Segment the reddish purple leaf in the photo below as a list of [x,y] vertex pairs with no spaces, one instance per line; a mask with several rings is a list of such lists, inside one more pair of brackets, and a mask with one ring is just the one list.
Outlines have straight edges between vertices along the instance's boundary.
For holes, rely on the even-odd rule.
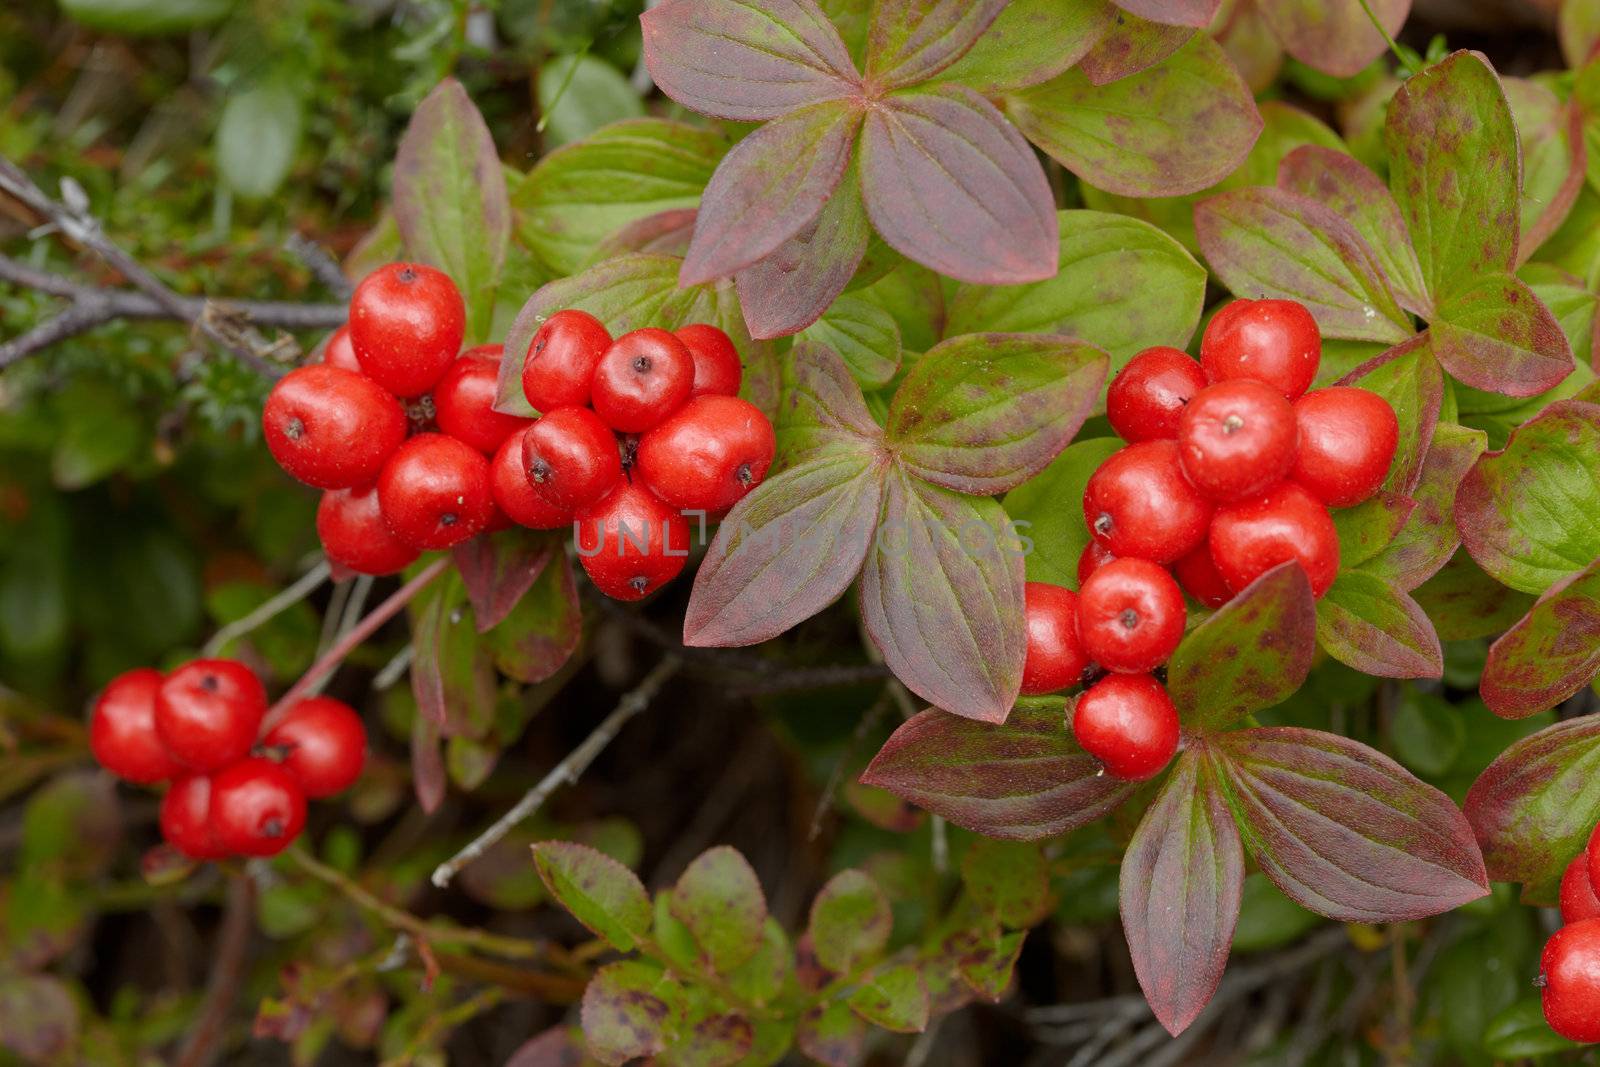
[[948,84],[886,97],[868,113],[862,138],[860,175],[868,216],[883,239],[902,254],[953,278],[982,284],[1006,284],[1039,280],[1055,275],[1058,263],[1058,224],[1048,180],[1026,141],[987,100],[964,86]]
[[822,343],[806,340],[795,345],[786,361],[791,379],[785,390],[785,405],[779,415],[778,426],[783,445],[781,459],[786,466],[801,463],[837,452],[856,453],[880,448],[883,432],[868,411],[860,387],[839,355]]
[[1240,908],[1244,874],[1241,839],[1226,801],[1214,783],[1202,751],[1183,754],[1129,841],[1120,872],[1120,911],[1133,965],[1145,998],[1159,1021],[1174,1037],[1187,1028],[1209,1001],[1222,977]]
[[452,555],[467,592],[478,633],[486,632],[504,620],[535,582],[560,545],[560,538],[519,527],[482,535],[454,547]]
[[[71,987],[54,975],[29,973],[9,968],[0,977],[0,1019],[5,1023],[0,1032],[0,1048],[18,1057],[22,1063],[40,1065],[91,1061],[88,1056],[80,1057],[77,1051],[83,1028],[79,1003]],[[21,923],[21,917],[14,914],[11,921]]]
[[410,752],[411,771],[414,790],[420,806],[425,813],[431,813],[438,808],[445,795],[447,780],[438,725],[426,715],[418,713],[413,719]]
[[1120,12],[1106,33],[1081,60],[1079,67],[1093,85],[1104,85],[1147,69],[1165,60],[1196,35],[1192,27],[1163,25]]
[[527,684],[535,684],[550,678],[566,664],[582,638],[583,622],[571,560],[559,543],[550,561],[527,592],[503,621],[485,636],[495,665],[505,675]]
[[1552,707],[1568,699],[1600,675],[1600,560],[1584,571],[1558,584],[1537,601],[1529,613],[1491,646],[1480,681],[1480,693],[1491,711],[1504,718],[1522,718]]
[[1058,0],[1010,0],[995,20],[956,64],[941,72],[940,79],[960,82],[987,96],[1047,81],[1078,63],[1113,24],[1117,9],[1101,0],[1063,4]]
[[584,1067],[586,1057],[580,1040],[575,1040],[571,1031],[566,1026],[554,1026],[519,1046],[502,1067]]
[[1388,401],[1396,413],[1400,430],[1397,448],[1384,488],[1403,495],[1410,495],[1416,488],[1433,435],[1443,400],[1444,380],[1439,364],[1433,355],[1431,334],[1424,333],[1387,351],[1351,371],[1338,384],[1354,385],[1373,391]]
[[631,252],[654,253],[680,257],[686,253],[693,234],[698,212],[693,207],[659,212],[626,224],[599,243],[590,259],[596,264]]
[[1055,836],[1100,819],[1133,793],[1134,787],[1102,773],[1099,762],[1078,748],[1064,719],[1061,700],[1045,700],[1020,702],[1003,725],[981,723],[930,708],[909,719],[895,731],[860,777],[863,783],[881,787],[964,828],[990,837],[1028,841]]
[[[1256,5],[1288,52],[1297,59],[1319,71],[1341,78],[1353,77],[1385,51],[1386,41],[1373,25],[1360,0],[1272,0]],[[1397,34],[1410,9],[1411,0],[1368,0],[1385,31],[1392,36]]]
[[1138,17],[1162,24],[1202,29],[1208,26],[1221,5],[1221,0],[1113,0],[1117,7]]
[[872,20],[867,40],[866,71],[873,84],[888,89],[902,88],[926,81],[964,56],[1006,5],[1008,0],[877,0],[872,6]]
[[1439,639],[1425,613],[1412,598],[1376,574],[1358,570],[1342,572],[1317,605],[1317,634],[1320,644],[1332,657],[1367,674],[1394,678],[1437,678],[1443,675],[1443,657]]
[[1523,177],[1520,206],[1520,236],[1517,261],[1519,267],[1534,255],[1535,251],[1563,225],[1585,183],[1587,161],[1584,130],[1585,116],[1578,100],[1564,101],[1543,84],[1519,78],[1505,78],[1501,82],[1517,124],[1523,159]]
[[687,286],[728,276],[766,256],[815,220],[845,172],[860,123],[860,110],[845,101],[828,101],[801,109],[766,124],[737,144],[720,163],[701,199],[694,235],[680,272],[680,284]]
[[854,276],[867,249],[871,232],[855,171],[850,168],[816,219],[765,257],[739,271],[735,277],[742,313],[752,336],[761,339],[791,335],[805,329],[821,317]]
[[1491,578],[1476,564],[1465,550],[1458,550],[1440,571],[1412,592],[1413,597],[1426,611],[1442,641],[1473,640],[1504,632],[1522,618],[1534,603],[1534,597],[1508,588]]
[[1208,746],[1250,852],[1264,873],[1291,899],[1320,915],[1346,922],[1396,922],[1436,915],[1488,894],[1488,886],[1482,858],[1465,817],[1443,793],[1413,776],[1393,760],[1355,741],[1322,731],[1284,727],[1251,729],[1217,735]]
[[676,102],[702,114],[738,121],[761,121],[777,118],[805,105],[849,96],[858,92],[860,81],[840,34],[814,0],[666,0],[640,16],[646,64],[656,85]]
[[1513,397],[1535,396],[1555,387],[1575,369],[1571,348],[1557,319],[1527,285],[1513,275],[1489,273],[1459,287],[1440,302],[1432,326],[1434,353],[1443,367],[1468,386]]
[[800,1019],[796,1029],[796,1045],[806,1055],[828,1067],[856,1067],[861,1057],[869,1030],[868,1024],[851,1010],[842,998],[811,1007]]
[[487,646],[479,640],[470,619],[464,588],[459,580],[448,580],[437,585],[415,606],[413,632],[414,659],[410,672],[411,686],[417,701],[419,716],[437,725],[444,736],[483,737],[493,724],[495,700],[495,675]]
[[1485,432],[1443,422],[1437,424],[1413,495],[1414,505],[1405,524],[1374,558],[1364,564],[1362,568],[1390,580],[1399,588],[1408,592],[1429,579],[1447,563],[1461,541],[1453,512],[1461,481],[1485,449]]

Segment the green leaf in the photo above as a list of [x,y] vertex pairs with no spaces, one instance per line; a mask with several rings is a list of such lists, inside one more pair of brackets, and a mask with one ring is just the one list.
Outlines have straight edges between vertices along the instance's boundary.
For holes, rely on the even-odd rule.
[[1052,79],[1077,63],[1101,37],[1114,19],[1114,9],[1108,0],[1011,0],[974,44],[954,65],[939,73],[939,80],[958,81],[988,95],[1030,86]]
[[844,1000],[840,999],[813,1006],[803,1015],[796,1030],[796,1044],[804,1054],[829,1067],[855,1067],[861,1055],[868,1032],[867,1024],[855,1014]]
[[981,37],[1005,6],[1008,0],[878,0],[873,5],[867,42],[865,70],[873,83],[893,90],[927,81],[959,59]]
[[1513,397],[1532,397],[1558,386],[1574,369],[1573,355],[1559,322],[1527,285],[1512,275],[1489,273],[1458,285],[1455,292],[1441,301],[1431,326],[1434,353],[1444,368],[1468,386]]
[[968,892],[979,906],[999,923],[1008,928],[1027,928],[1042,920],[1050,905],[1049,864],[1037,843],[1011,842],[979,837],[969,847],[961,862],[961,878]]
[[1408,688],[1394,712],[1390,730],[1394,751],[1399,759],[1416,773],[1436,778],[1448,772],[1462,754],[1465,741],[1465,732],[1460,709],[1438,696]]
[[1010,490],[1044,469],[1066,447],[1094,406],[1106,378],[1108,359],[1099,349],[1067,337],[1031,334],[976,334],[947,339],[919,358],[894,395],[887,425],[888,442],[906,473],[965,494],[986,496]]
[[609,123],[642,117],[645,112],[642,101],[625,76],[609,63],[588,55],[555,56],[541,68],[537,82],[537,97],[544,124],[544,139],[547,147],[554,148],[588,136]]
[[779,467],[789,467],[830,455],[861,454],[880,449],[883,432],[867,409],[861,388],[840,356],[832,349],[816,341],[801,340],[780,361],[785,399],[776,426]]
[[1111,25],[1079,63],[1093,85],[1105,85],[1141,72],[1165,60],[1177,51],[1196,34],[1192,27],[1165,25],[1136,16],[1118,9]]
[[1033,284],[997,286],[957,285],[948,310],[945,335],[991,332],[1042,332],[1074,336],[1110,353],[1115,371],[1142,349],[1159,344],[1185,348],[1198,324],[1204,300],[1206,272],[1179,243],[1146,222],[1091,210],[1060,212],[1060,267],[1054,277]]
[[246,200],[263,200],[278,191],[293,164],[301,133],[303,103],[298,93],[281,81],[268,81],[231,92],[223,106],[216,135],[217,164],[224,180],[239,197]]
[[563,549],[559,549],[506,617],[484,636],[498,671],[525,684],[544,682],[564,666],[576,648],[582,636],[582,616],[571,561]]
[[[1206,34],[1195,34],[1182,48],[1156,66],[1105,85],[1095,85],[1081,68],[1069,70],[1052,80],[1005,96],[1006,113],[1035,145],[1089,183],[1106,191],[1133,196],[1169,196],[1199,191],[1224,177],[1242,163],[1263,127],[1250,90],[1219,46]],[[1193,135],[1202,126],[1205,136]]]
[[754,870],[738,851],[728,846],[719,846],[703,853],[690,863],[672,891],[671,902],[672,913],[689,929],[717,972],[727,974],[750,958],[760,946],[767,917],[766,902]]
[[710,990],[690,987],[685,998],[686,1003],[672,1030],[670,1043],[655,1060],[663,1067],[729,1067],[743,1061],[755,1043],[755,1033],[750,1021],[729,1011],[719,996]]
[[1026,931],[1019,930],[1006,933],[984,931],[968,932],[969,936],[955,939],[961,951],[957,961],[957,971],[962,981],[978,995],[992,1002],[998,1003],[1011,985],[1017,960],[1026,937]]
[[[1537,997],[1527,997],[1498,1012],[1489,1022],[1483,1036],[1483,1050],[1498,1060],[1520,1060],[1547,1056],[1583,1047],[1554,1032],[1545,1020],[1541,1000]],[[1566,5],[1577,9],[1581,4]]]
[[644,888],[635,875],[620,863],[589,847],[568,842],[551,841],[535,844],[532,849],[535,864],[548,890],[579,922],[620,951],[630,951],[650,929],[652,908]]
[[586,1050],[605,1063],[618,1065],[635,1058],[654,1055],[666,1048],[666,1031],[672,1024],[679,995],[671,979],[655,964],[629,960],[609,964],[599,969],[585,988],[580,1011]]
[[1600,9],[1580,3],[1563,3],[1560,8],[1558,25],[1560,46],[1568,67],[1572,69],[1580,69],[1592,57],[1596,47],[1600,44]]
[[1583,851],[1600,813],[1600,716],[1591,715],[1565,720],[1510,744],[1469,788],[1463,808],[1481,846],[1491,879],[1511,881],[1536,885],[1557,880],[1572,857]]
[[1289,944],[1323,921],[1320,917],[1292,901],[1263,874],[1258,872],[1247,875],[1243,884],[1240,912],[1232,943],[1232,952],[1243,953],[1273,949]]
[[1518,621],[1535,602],[1532,596],[1508,588],[1488,576],[1464,550],[1459,550],[1433,577],[1412,591],[1413,598],[1424,608],[1442,641],[1460,641],[1477,639],[1500,633]]
[[772,1002],[788,987],[794,976],[795,968],[794,951],[781,925],[769,916],[764,923],[756,951],[727,977],[731,987],[757,1004],[762,1005]]
[[1168,663],[1168,690],[1186,725],[1193,729],[1216,731],[1289,698],[1305,681],[1315,654],[1316,609],[1304,570],[1292,561],[1271,569],[1189,632]]
[[1531,610],[1491,646],[1482,674],[1479,690],[1486,704],[1499,716],[1518,719],[1558,705],[1600,676],[1600,560],[1578,574],[1556,585],[1535,603]]
[[869,875],[857,869],[847,869],[832,877],[818,893],[812,904],[808,928],[818,962],[828,970],[840,975],[851,974],[877,960],[887,945],[892,927],[892,917],[887,899],[878,883]]
[[1090,537],[1079,505],[1088,480],[1105,460],[1124,446],[1117,438],[1094,438],[1073,443],[1035,477],[1007,493],[1002,505],[1021,535],[1031,540],[1032,550],[1026,555],[1026,576],[1029,581],[1042,581],[1077,589],[1077,562]]
[[1341,383],[1358,386],[1376,393],[1387,401],[1396,413],[1399,429],[1397,450],[1382,488],[1408,496],[1417,485],[1439,416],[1444,394],[1444,377],[1433,353],[1431,335],[1423,334],[1383,354],[1380,361],[1364,370],[1360,368]]
[[1543,84],[1521,78],[1505,78],[1501,82],[1516,121],[1522,153],[1522,183],[1520,203],[1520,236],[1517,263],[1530,259],[1538,248],[1564,221],[1584,183],[1583,132],[1578,106],[1570,106]]
[[1556,319],[1572,350],[1575,363],[1581,367],[1593,365],[1596,311],[1600,301],[1600,295],[1585,286],[1581,280],[1555,265],[1541,262],[1524,264],[1518,274]]
[[1337,660],[1371,675],[1396,678],[1439,678],[1443,673],[1442,651],[1436,634],[1424,611],[1412,598],[1379,576],[1363,571],[1346,571],[1340,574],[1317,605],[1317,638],[1322,647]]
[[449,273],[467,301],[469,340],[486,341],[492,318],[496,289],[508,247],[511,219],[505,177],[487,125],[461,85],[454,78],[446,78],[419,103],[399,144],[394,167],[392,199],[395,217],[408,254]]
[[886,385],[898,370],[901,359],[901,340],[898,326],[892,316],[877,305],[859,296],[846,294],[837,298],[819,320],[801,331],[800,338],[826,346],[839,355],[854,377],[864,386],[876,387]]
[[137,408],[130,404],[121,391],[91,380],[72,383],[56,397],[55,408],[61,429],[51,457],[51,478],[58,489],[72,491],[87,487],[130,464],[142,446],[147,446],[148,435]]
[[90,28],[111,33],[134,35],[157,35],[182,33],[216,23],[231,13],[236,5],[234,0],[60,0],[62,9],[70,18]]
[[431,589],[413,609],[415,619],[413,641],[415,656],[410,675],[420,714],[437,724],[446,736],[485,737],[493,723],[496,694],[493,664],[487,648],[478,639],[461,581],[454,573]]
[[[1449,560],[1461,541],[1453,512],[1460,483],[1487,445],[1485,433],[1442,421],[1436,425],[1417,485],[1410,496],[1415,504],[1404,524],[1375,556],[1360,564],[1362,569],[1390,580],[1399,588],[1408,591],[1435,575]],[[1353,566],[1356,561],[1341,545],[1344,566]],[[1341,523],[1341,512],[1334,512],[1336,526]]]
[[929,1013],[928,993],[918,970],[910,964],[896,964],[879,968],[868,974],[848,997],[848,1004],[854,1012],[874,1025],[896,1032],[920,1032],[927,1028]]
[[1407,522],[1416,504],[1411,498],[1381,491],[1359,504],[1330,511],[1339,537],[1341,568],[1353,568],[1369,561],[1387,546]]

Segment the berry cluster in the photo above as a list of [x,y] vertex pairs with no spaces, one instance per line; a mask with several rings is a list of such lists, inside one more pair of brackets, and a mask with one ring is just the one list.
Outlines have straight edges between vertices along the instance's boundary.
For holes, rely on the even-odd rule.
[[1082,504],[1091,539],[1078,562],[1079,594],[1045,583],[1028,583],[1025,600],[1028,646],[1023,692],[1046,693],[1096,678],[1077,702],[1071,725],[1080,744],[1114,776],[1137,781],[1158,773],[1175,753],[1179,738],[1178,713],[1155,672],[1179,645],[1188,623],[1184,591],[1207,608],[1219,607],[1266,571],[1286,561],[1299,562],[1319,598],[1338,575],[1339,542],[1328,508],[1356,505],[1375,493],[1387,475],[1398,441],[1398,419],[1385,399],[1363,389],[1338,386],[1307,392],[1320,366],[1321,340],[1314,319],[1298,302],[1238,300],[1219,310],[1204,332],[1199,362],[1177,349],[1158,347],[1141,352],[1112,380],[1107,397],[1107,419],[1128,445],[1109,457],[1088,480]]
[[1545,1020],[1554,1031],[1570,1040],[1586,1043],[1600,1042],[1600,899],[1595,888],[1600,882],[1600,825],[1593,830],[1586,848],[1568,864],[1560,883],[1559,904],[1563,926],[1548,940],[1541,955],[1538,984],[1542,989],[1542,1003]]
[[112,679],[94,705],[90,728],[90,747],[99,764],[127,781],[144,785],[172,781],[160,807],[159,825],[166,842],[195,860],[275,855],[293,841],[305,824],[307,799],[331,796],[349,787],[362,771],[367,737],[361,719],[348,705],[326,697],[310,697],[291,706],[262,732],[268,708],[265,688],[255,673],[242,663],[227,659],[194,660],[165,675],[151,668],[138,668]]

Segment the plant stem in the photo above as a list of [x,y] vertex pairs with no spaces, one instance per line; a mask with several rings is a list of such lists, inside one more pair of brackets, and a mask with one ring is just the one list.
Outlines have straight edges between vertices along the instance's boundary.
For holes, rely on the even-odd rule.
[[177,1067],[202,1067],[213,1062],[243,977],[254,922],[256,889],[253,879],[245,872],[233,875],[229,884],[228,895],[205,997],[196,1023],[175,1063]]
[[202,652],[205,657],[215,656],[231,641],[246,635],[268,622],[286,609],[308,597],[328,579],[331,569],[330,564],[324,559],[294,583],[278,593],[241,618],[220,628],[204,646]]
[[1362,9],[1384,40],[1392,54],[1398,59],[1403,68],[1409,71],[1414,75],[1420,73],[1422,68],[1411,56],[1402,51],[1396,41],[1378,18],[1370,5],[1369,0],[1359,0]]

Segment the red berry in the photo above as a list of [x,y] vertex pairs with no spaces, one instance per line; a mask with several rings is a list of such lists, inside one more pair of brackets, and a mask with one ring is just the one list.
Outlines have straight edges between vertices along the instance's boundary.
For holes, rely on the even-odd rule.
[[324,364],[311,364],[290,372],[273,387],[264,407],[262,421],[264,437],[271,453],[284,470],[303,483],[325,489],[345,488],[372,481],[407,434],[406,412],[395,398],[367,376]]
[[525,396],[536,411],[543,413],[563,407],[582,407],[589,403],[595,367],[613,339],[602,323],[592,315],[576,309],[556,311],[539,328],[532,339],[523,368],[522,381]]
[[1217,510],[1210,529],[1209,541],[1212,558],[1227,587],[1236,594],[1269,569],[1286,561],[1297,560],[1308,577],[1315,597],[1322,597],[1337,575],[1339,563],[1338,534],[1324,506],[1307,492],[1293,483],[1283,483],[1258,498]]
[[599,416],[588,408],[566,407],[550,411],[539,418],[523,437],[523,462],[526,478],[536,494],[554,507],[572,510],[590,505],[605,496],[623,479],[621,456],[615,435]]
[[636,457],[638,478],[668,506],[719,515],[731,508],[762,480],[773,460],[776,444],[774,430],[766,416],[752,404],[733,396],[707,395],[694,398],[656,427],[640,437]]
[[325,341],[321,353],[321,363],[357,373],[361,372],[360,365],[355,355],[354,348],[350,338],[350,328],[348,324],[337,328]]
[[1600,898],[1596,895],[1590,876],[1587,853],[1580,853],[1567,865],[1560,883],[1559,898],[1561,916],[1564,924],[1600,917]]
[[656,426],[680,407],[689,397],[694,379],[694,360],[687,347],[673,334],[654,328],[645,328],[625,334],[610,345],[595,369],[590,401],[595,411],[614,430],[627,433],[642,433]]
[[1196,601],[1206,607],[1216,609],[1231,600],[1232,594],[1212,558],[1209,543],[1202,545],[1177,561],[1173,566],[1173,572],[1181,587]]
[[1547,942],[1541,954],[1539,983],[1542,987],[1542,1002],[1544,1017],[1553,1031],[1570,1040],[1583,1043],[1600,1042],[1600,919],[1584,919],[1558,929]]
[[475,449],[446,435],[429,433],[411,438],[395,453],[378,478],[378,496],[384,520],[394,537],[416,548],[427,550],[448,548],[481,533],[495,515],[488,461]]
[[1106,407],[1107,417],[1116,433],[1130,443],[1175,437],[1186,403],[1208,385],[1206,375],[1198,362],[1179,349],[1158,345],[1140,352],[1114,378],[1108,389]]
[[355,355],[365,373],[385,388],[399,397],[417,397],[431,389],[458,355],[465,331],[465,306],[459,290],[446,274],[424,264],[394,263],[378,268],[358,285],[352,297],[349,323]]
[[1131,558],[1115,560],[1098,569],[1081,588],[1078,603],[1078,630],[1083,649],[1090,659],[1111,672],[1134,674],[1147,672],[1166,661],[1183,637],[1186,620],[1186,608],[1181,590],[1170,574],[1161,566],[1142,559]]
[[432,391],[436,421],[439,430],[491,456],[507,436],[529,425],[530,420],[494,410],[498,392],[498,380],[502,348],[495,345],[475,347],[462,354],[447,370]]
[[597,504],[577,513],[577,548],[582,565],[600,592],[619,600],[639,600],[680,574],[686,564],[689,542],[689,526],[683,517],[641,486],[625,482]]
[[340,793],[354,783],[360,774],[365,760],[366,734],[362,721],[353,709],[338,700],[319,696],[306,699],[293,706],[263,738],[264,746],[283,749],[282,764],[295,778],[308,798],[321,798]]
[[1117,558],[1096,540],[1091,539],[1080,554],[1076,572],[1078,584],[1080,589],[1092,574],[1101,567]]
[[1347,507],[1368,499],[1384,483],[1397,447],[1399,429],[1396,414],[1388,402],[1377,394],[1355,387],[1332,387],[1308,393],[1293,404],[1299,428],[1299,455],[1291,477],[1329,507]]
[[1088,480],[1083,500],[1085,518],[1092,536],[1115,557],[1135,557],[1165,564],[1182,557],[1204,541],[1213,506],[1189,483],[1181,470],[1176,442],[1161,440],[1133,444],[1111,455]]
[[1027,643],[1021,692],[1026,696],[1050,693],[1079,683],[1089,660],[1081,646],[1077,631],[1077,595],[1064,587],[1042,582],[1028,582],[1025,586],[1025,624]]
[[159,827],[164,840],[190,859],[209,860],[225,858],[229,853],[216,836],[209,820],[212,784],[210,776],[199,774],[176,780],[162,799],[159,811]]
[[419,552],[393,535],[383,517],[375,485],[367,485],[356,488],[326,491],[319,502],[316,517],[316,529],[324,551],[330,560],[358,573],[372,575],[385,575],[398,572],[417,559]]
[[96,760],[105,768],[125,780],[139,784],[154,784],[181,773],[182,768],[167,751],[155,729],[155,698],[164,678],[160,672],[150,668],[138,668],[119,675],[107,685],[94,704],[90,727],[90,748]]
[[710,324],[696,323],[679,328],[674,333],[690,352],[694,367],[691,396],[710,394],[737,396],[742,378],[742,364],[736,347],[724,331]]
[[1268,299],[1260,300],[1236,300],[1219,310],[1205,329],[1201,345],[1201,364],[1211,382],[1248,378],[1272,386],[1292,401],[1304,393],[1314,381],[1320,363],[1321,341],[1317,325],[1305,307],[1293,301]]
[[306,794],[289,770],[269,759],[254,757],[233,764],[213,776],[209,823],[219,843],[230,852],[246,856],[265,857],[278,854],[300,834],[306,818]]
[[573,510],[553,506],[536,492],[528,476],[524,460],[525,441],[529,428],[506,438],[491,460],[491,482],[494,501],[498,508],[510,521],[534,529],[558,529],[569,526],[573,519]]
[[1219,503],[1233,502],[1255,496],[1283,480],[1295,465],[1297,429],[1294,408],[1272,387],[1240,378],[1208,387],[1193,398],[1181,417],[1177,439],[1183,472],[1202,494]]
[[1586,846],[1585,855],[1587,857],[1589,876],[1592,885],[1600,885],[1596,878],[1600,873],[1600,824],[1597,824],[1590,836]]
[[1164,768],[1175,754],[1181,730],[1176,709],[1162,684],[1149,674],[1110,674],[1089,688],[1078,700],[1070,722],[1079,746],[1101,763],[1107,773],[1119,779],[1137,781],[1150,778]]
[[231,659],[197,659],[169,673],[157,692],[154,718],[156,730],[169,753],[182,764],[197,771],[211,771],[245,757],[254,744],[267,706],[266,692],[259,678],[247,665]]

